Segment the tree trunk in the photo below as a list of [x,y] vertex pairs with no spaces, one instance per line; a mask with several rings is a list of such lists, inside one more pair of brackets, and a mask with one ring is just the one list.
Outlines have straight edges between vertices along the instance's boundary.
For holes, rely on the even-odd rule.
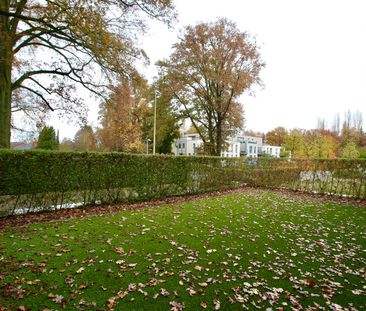
[[215,156],[216,154],[215,150],[216,150],[215,138],[216,132],[215,134],[215,129],[211,124],[209,121],[208,134],[208,140],[205,144],[205,153],[211,156]]
[[218,119],[216,130],[216,142],[215,155],[217,156],[221,156],[222,142],[222,123],[220,119]]
[[[12,48],[10,32],[9,17],[0,15],[0,148],[10,148],[11,113],[11,67],[13,55],[12,54]],[[0,0],[0,10],[8,12],[9,10],[9,0]]]

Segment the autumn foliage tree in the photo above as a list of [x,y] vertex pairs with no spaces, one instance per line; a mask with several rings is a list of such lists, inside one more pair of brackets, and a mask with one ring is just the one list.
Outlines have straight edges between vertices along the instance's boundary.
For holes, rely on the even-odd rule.
[[219,156],[226,138],[236,132],[243,125],[243,109],[238,100],[239,96],[250,89],[254,84],[260,83],[259,74],[264,65],[260,57],[256,44],[247,33],[241,32],[234,23],[227,19],[220,19],[212,23],[201,23],[194,27],[190,26],[186,28],[182,39],[173,46],[174,50],[169,59],[158,63],[161,69],[161,73],[166,81],[170,92],[174,97],[174,101],[182,116],[190,120],[202,139],[206,148],[206,153]]
[[304,141],[303,134],[303,130],[296,128],[294,128],[288,132],[285,138],[284,145],[285,149],[291,152],[291,156],[293,157],[297,157],[300,155]]
[[[76,85],[80,85],[97,95],[107,94],[106,89],[121,76],[128,77],[134,74],[134,60],[145,57],[144,53],[136,44],[137,35],[146,29],[146,15],[168,23],[176,17],[171,0],[56,0],[0,0],[0,147],[10,148],[10,137],[12,112],[24,112],[28,117],[34,113],[55,110],[70,112],[79,110],[84,106],[76,94]],[[85,117],[83,109],[80,115]]]
[[316,129],[314,130],[304,130],[302,134],[301,144],[299,149],[296,148],[295,157],[306,158],[336,158],[336,151],[338,147],[338,143],[335,137],[328,131],[324,131]]
[[98,130],[98,134],[100,141],[102,150],[110,151],[129,152],[138,153],[143,152],[142,122],[143,116],[146,112],[147,103],[143,94],[139,94],[138,87],[127,80],[123,80],[121,84],[114,89],[112,97],[101,104],[100,115],[100,119],[102,127]]
[[285,143],[287,136],[287,132],[285,128],[283,127],[276,127],[276,128],[266,134],[266,140],[268,144],[276,146],[281,146]]
[[344,158],[358,158],[360,155],[360,153],[355,142],[351,141],[350,141],[342,148],[341,153],[341,157]]
[[299,158],[333,158],[337,156],[337,152],[339,145],[338,139],[334,132],[324,129],[319,129],[307,130],[295,128],[289,131],[286,130],[282,127],[278,127],[268,133],[267,134],[267,140],[270,133],[271,140],[269,140],[269,144],[279,144],[283,146],[286,151],[290,151],[292,157]]
[[89,125],[85,125],[79,129],[75,135],[74,141],[73,144],[73,149],[77,150],[78,151],[95,151],[97,148],[95,135],[93,130],[91,126]]
[[337,141],[334,137],[334,136],[329,133],[321,131],[313,131],[314,133],[313,139],[310,145],[310,156],[313,158],[335,158],[336,156],[336,151],[338,147],[338,145]]

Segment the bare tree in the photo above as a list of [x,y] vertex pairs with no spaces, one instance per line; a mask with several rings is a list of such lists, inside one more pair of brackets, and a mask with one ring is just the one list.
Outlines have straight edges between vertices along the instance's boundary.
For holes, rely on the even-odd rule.
[[359,131],[363,130],[362,129],[363,123],[363,118],[362,113],[358,110],[354,112],[353,111],[352,120],[352,126]]
[[317,129],[321,130],[325,130],[326,128],[326,122],[324,118],[318,118],[317,123]]
[[334,117],[333,122],[331,128],[332,131],[337,135],[341,134],[340,133],[341,128],[340,127],[340,117],[339,113],[336,113]]
[[343,129],[350,129],[352,124],[352,115],[350,110],[346,110],[348,111],[345,111],[344,116]]

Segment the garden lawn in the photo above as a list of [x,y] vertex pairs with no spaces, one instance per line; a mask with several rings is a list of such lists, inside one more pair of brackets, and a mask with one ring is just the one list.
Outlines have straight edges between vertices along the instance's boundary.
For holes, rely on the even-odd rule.
[[354,307],[359,310],[366,309],[366,209],[319,199],[259,190],[246,193],[239,193],[133,211],[119,212],[113,215],[93,216],[65,221],[30,225],[26,227],[6,229],[2,232],[0,247],[0,306],[14,310],[59,310],[63,308],[67,310],[204,310],[234,310],[249,309],[288,310],[292,307],[296,310],[309,306],[314,308],[339,310]]

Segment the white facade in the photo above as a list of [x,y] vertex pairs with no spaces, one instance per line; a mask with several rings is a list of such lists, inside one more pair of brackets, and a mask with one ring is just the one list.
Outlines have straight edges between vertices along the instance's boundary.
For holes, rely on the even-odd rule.
[[253,157],[257,157],[260,152],[260,148],[262,145],[262,138],[260,137],[255,137],[243,135],[239,136],[236,136],[234,139],[240,143],[240,155],[242,156]]
[[197,149],[201,147],[203,143],[198,134],[185,134],[183,138],[176,139],[172,146],[172,152],[176,155],[196,155],[197,153]]
[[[237,157],[244,156],[256,158],[259,155],[268,155],[274,157],[280,157],[280,153],[281,147],[275,146],[263,145],[261,137],[256,137],[242,135],[226,140],[227,148],[221,152],[221,157]],[[185,134],[182,138],[176,139],[172,146],[172,152],[176,155],[197,155],[197,148],[202,147],[203,143],[201,139],[198,134]]]
[[221,156],[224,157],[240,157],[240,149],[241,147],[239,142],[232,140],[228,140],[226,141],[227,145],[226,149],[221,152]]
[[264,155],[268,155],[274,157],[279,158],[280,156],[281,147],[277,146],[263,145],[261,148],[261,154]]

